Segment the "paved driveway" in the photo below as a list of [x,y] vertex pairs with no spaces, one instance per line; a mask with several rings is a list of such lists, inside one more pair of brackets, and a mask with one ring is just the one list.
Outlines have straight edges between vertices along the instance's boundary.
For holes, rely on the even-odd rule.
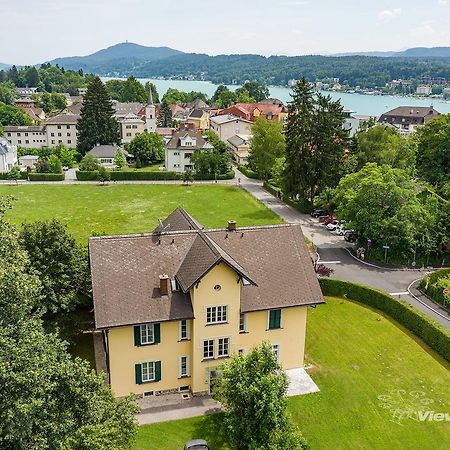
[[373,267],[364,263],[350,255],[346,248],[349,244],[344,241],[342,237],[337,236],[329,232],[314,219],[285,204],[273,196],[264,189],[260,181],[248,178],[236,169],[236,175],[240,180],[240,185],[282,218],[289,223],[301,223],[304,235],[316,245],[321,261],[334,270],[332,277],[367,285],[383,290],[406,301],[449,329],[450,329],[450,314],[430,301],[418,292],[413,282],[424,277],[424,271],[418,270],[403,270]]

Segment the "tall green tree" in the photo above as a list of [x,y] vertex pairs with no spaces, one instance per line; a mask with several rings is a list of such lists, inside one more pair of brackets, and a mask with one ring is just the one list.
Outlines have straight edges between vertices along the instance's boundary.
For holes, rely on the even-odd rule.
[[158,118],[158,127],[172,127],[173,123],[173,117],[172,112],[167,102],[163,101],[160,105],[160,108]]
[[271,346],[266,342],[250,351],[247,355],[235,355],[226,363],[222,365],[220,375],[216,382],[213,393],[214,398],[221,402],[225,408],[224,426],[232,448],[236,449],[249,450],[257,449],[261,450],[284,449],[293,450],[307,448],[306,442],[292,423],[287,410],[287,401],[286,396],[288,385],[287,375],[280,368],[273,353]]
[[259,177],[265,179],[271,178],[270,177],[277,158],[284,156],[285,152],[285,138],[283,132],[283,128],[281,123],[270,121],[262,117],[258,117],[252,127],[252,138],[248,161],[252,169],[257,172]]
[[345,151],[348,145],[348,132],[342,127],[345,119],[342,106],[339,101],[332,101],[330,97],[314,93],[312,88],[304,78],[293,87],[293,98],[289,105],[289,114],[286,126],[286,167],[285,171],[286,187],[290,195],[308,198],[312,204],[317,191],[326,187],[333,187],[338,183]]
[[122,84],[120,93],[121,101],[124,102],[135,102],[146,103],[148,98],[148,91],[146,92],[144,85],[138,81],[136,79],[134,76],[131,76]]
[[84,97],[83,105],[81,111],[81,116],[77,124],[78,138],[77,149],[83,155],[90,150],[97,144],[110,144],[119,143],[120,139],[119,126],[113,115],[114,111],[110,97],[104,85],[99,77],[94,77],[90,84]]
[[270,93],[268,87],[256,81],[248,81],[240,88],[236,89],[236,93],[239,97],[244,90],[248,93],[249,97],[253,98],[257,103],[268,98]]
[[215,177],[219,175],[226,174],[230,169],[230,154],[227,152],[221,153],[215,149],[211,151],[203,150],[196,150],[191,157],[191,162],[194,166],[196,173],[202,176],[209,177]]
[[33,122],[29,115],[21,109],[17,107],[9,105],[3,104],[5,103],[0,102],[0,125],[6,126],[10,125],[17,126],[32,125]]
[[419,129],[416,134],[418,148],[417,155],[417,169],[419,177],[438,187],[442,187],[445,183],[450,181],[450,114],[442,115],[425,124],[425,126]]
[[18,95],[17,94],[16,89],[14,85],[11,81],[7,81],[7,82],[0,83],[0,102],[1,102],[7,105],[14,105],[16,99]]
[[127,150],[133,155],[136,161],[139,160],[144,165],[150,164],[164,160],[164,142],[162,137],[156,133],[149,133],[145,132],[136,136],[130,143]]
[[415,168],[416,146],[412,139],[400,135],[395,129],[386,127],[382,125],[377,125],[357,134],[357,146],[356,151],[353,156],[356,158],[356,170],[360,170],[367,162],[374,162],[380,165],[386,164],[396,168],[404,169],[412,174]]
[[41,221],[24,224],[19,237],[19,241],[23,249],[27,252],[33,272],[38,274],[42,287],[42,294],[39,306],[43,311],[53,314],[59,314],[74,310],[90,293],[90,279],[87,253],[77,245],[75,240],[68,232],[66,226],[54,218],[50,221]]
[[119,147],[116,151],[116,153],[114,159],[114,165],[115,165],[119,168],[123,168],[127,166],[127,161],[122,149],[120,148]]

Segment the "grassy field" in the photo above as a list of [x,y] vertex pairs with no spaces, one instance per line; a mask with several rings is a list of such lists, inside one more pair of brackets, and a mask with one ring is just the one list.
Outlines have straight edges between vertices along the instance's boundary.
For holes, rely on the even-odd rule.
[[85,243],[88,237],[94,234],[101,235],[136,233],[152,231],[158,225],[158,219],[163,219],[178,206],[182,206],[202,224],[207,227],[225,227],[228,219],[237,220],[238,226],[259,225],[280,223],[281,219],[245,191],[232,186],[222,185],[196,185],[190,186],[153,184],[115,185],[111,184],[106,186],[92,185],[36,185],[0,186],[0,195],[12,195],[16,199],[13,209],[6,214],[7,218],[17,224],[27,221],[43,220],[55,217],[66,223],[70,231],[80,242]]
[[[419,422],[413,412],[420,410],[430,410],[450,413],[450,384],[449,367],[435,356],[424,350],[416,340],[380,314],[360,305],[344,300],[329,298],[326,305],[309,310],[307,341],[307,361],[314,366],[310,373],[322,392],[289,399],[289,408],[296,422],[307,438],[312,449],[380,449],[401,450],[406,449],[437,450],[450,448],[450,422]],[[140,428],[133,450],[156,449],[173,450],[182,448],[184,441],[194,437],[203,437],[210,441],[214,450],[225,448],[222,438],[217,432],[220,416],[205,417],[144,426]]]

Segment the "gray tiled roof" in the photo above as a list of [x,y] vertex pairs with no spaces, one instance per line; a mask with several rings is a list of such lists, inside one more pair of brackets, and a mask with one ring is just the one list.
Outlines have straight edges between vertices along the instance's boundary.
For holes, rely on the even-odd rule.
[[[229,265],[241,276],[253,283],[241,285],[241,311],[246,312],[296,306],[303,306],[323,303],[323,299],[304,239],[300,225],[282,225],[238,228],[237,232],[230,232],[225,229],[201,230],[190,219],[179,210],[168,217],[165,230],[139,235],[103,237],[90,238],[89,244],[93,289],[96,328],[103,328],[144,323],[193,318],[193,310],[188,289],[214,266],[221,263]],[[170,292],[168,296],[162,298],[159,289],[159,277],[163,273],[178,281],[182,290]],[[180,230],[184,224],[193,229]]]
[[61,114],[56,116],[45,121],[46,124],[48,125],[69,124],[76,125],[78,121],[79,117],[78,115],[70,114]]
[[[116,154],[117,150],[117,149],[122,148],[120,147],[116,145],[98,145],[94,147],[87,153],[97,158],[114,158]],[[123,152],[125,156],[129,156],[128,152],[122,149]]]

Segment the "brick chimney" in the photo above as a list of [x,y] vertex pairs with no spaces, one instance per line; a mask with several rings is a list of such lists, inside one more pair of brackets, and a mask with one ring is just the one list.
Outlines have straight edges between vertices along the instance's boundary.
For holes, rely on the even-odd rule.
[[159,276],[160,282],[160,292],[161,296],[167,296],[169,293],[169,276],[165,274],[163,274]]
[[233,232],[237,231],[236,230],[237,224],[236,226],[236,221],[232,220],[229,220],[228,223],[228,228],[227,226],[228,231]]

